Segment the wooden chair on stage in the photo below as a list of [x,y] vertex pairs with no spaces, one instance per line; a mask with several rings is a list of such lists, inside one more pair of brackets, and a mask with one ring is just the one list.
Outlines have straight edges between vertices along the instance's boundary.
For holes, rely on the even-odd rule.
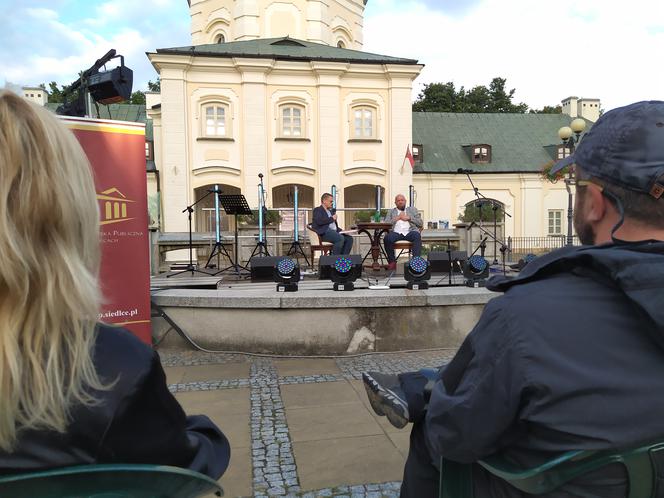
[[311,253],[311,263],[313,267],[314,262],[315,252],[319,252],[323,255],[331,253],[333,246],[332,242],[327,242],[322,240],[320,235],[316,233],[311,224],[307,224]]

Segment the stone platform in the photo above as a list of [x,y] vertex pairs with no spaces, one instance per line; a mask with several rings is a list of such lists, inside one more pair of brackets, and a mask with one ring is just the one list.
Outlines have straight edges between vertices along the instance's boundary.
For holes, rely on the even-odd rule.
[[[339,355],[373,351],[382,352],[437,348],[457,348],[477,321],[486,302],[497,295],[483,288],[453,287],[438,286],[423,290],[407,290],[402,277],[390,280],[390,290],[370,290],[367,281],[358,281],[356,290],[349,292],[334,292],[330,281],[303,280],[297,293],[277,293],[275,283],[226,282],[220,279],[214,289],[172,288],[157,288],[158,281],[153,280],[152,299],[195,344],[206,350],[225,352],[244,352],[295,355]],[[164,346],[191,350],[191,344],[173,332],[163,318],[153,318],[153,329],[156,340],[164,339]]]

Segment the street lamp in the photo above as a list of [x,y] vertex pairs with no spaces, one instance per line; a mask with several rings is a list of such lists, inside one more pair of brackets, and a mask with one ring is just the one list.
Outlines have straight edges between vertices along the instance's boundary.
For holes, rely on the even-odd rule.
[[[576,145],[581,138],[581,133],[585,130],[586,124],[585,120],[580,118],[576,118],[567,126],[561,127],[558,131],[558,136],[562,141],[564,146],[563,153],[563,158],[573,153]],[[564,181],[568,195],[568,210],[567,214],[568,226],[566,243],[567,247],[573,245],[573,198],[572,187],[575,183],[572,167],[568,167],[567,177]]]

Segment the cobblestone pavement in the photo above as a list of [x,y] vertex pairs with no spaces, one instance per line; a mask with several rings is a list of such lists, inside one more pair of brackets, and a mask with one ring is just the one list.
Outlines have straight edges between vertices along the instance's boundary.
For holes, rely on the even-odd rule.
[[249,364],[249,378],[220,379],[175,383],[168,385],[174,394],[195,391],[231,390],[241,388],[250,388],[250,422],[252,481],[252,496],[259,497],[278,496],[301,497],[342,497],[355,498],[398,497],[400,482],[396,481],[348,485],[341,482],[338,486],[312,490],[302,490],[295,456],[281,391],[282,386],[298,384],[327,383],[343,381],[358,381],[363,371],[369,370],[396,373],[427,367],[436,367],[449,362],[455,350],[433,350],[431,351],[392,354],[378,353],[353,357],[338,357],[333,359],[339,373],[315,373],[304,375],[279,375],[275,364],[276,358],[235,354],[218,354],[188,351],[159,351],[164,367],[181,367],[211,365]]

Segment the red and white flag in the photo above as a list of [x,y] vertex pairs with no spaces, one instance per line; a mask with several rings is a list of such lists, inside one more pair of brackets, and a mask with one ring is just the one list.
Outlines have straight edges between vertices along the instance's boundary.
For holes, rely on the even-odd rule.
[[407,159],[409,163],[412,170],[413,169],[415,162],[414,158],[411,152],[410,147],[408,144],[405,156],[403,162],[402,160],[402,165],[400,169],[402,172],[402,169]]

